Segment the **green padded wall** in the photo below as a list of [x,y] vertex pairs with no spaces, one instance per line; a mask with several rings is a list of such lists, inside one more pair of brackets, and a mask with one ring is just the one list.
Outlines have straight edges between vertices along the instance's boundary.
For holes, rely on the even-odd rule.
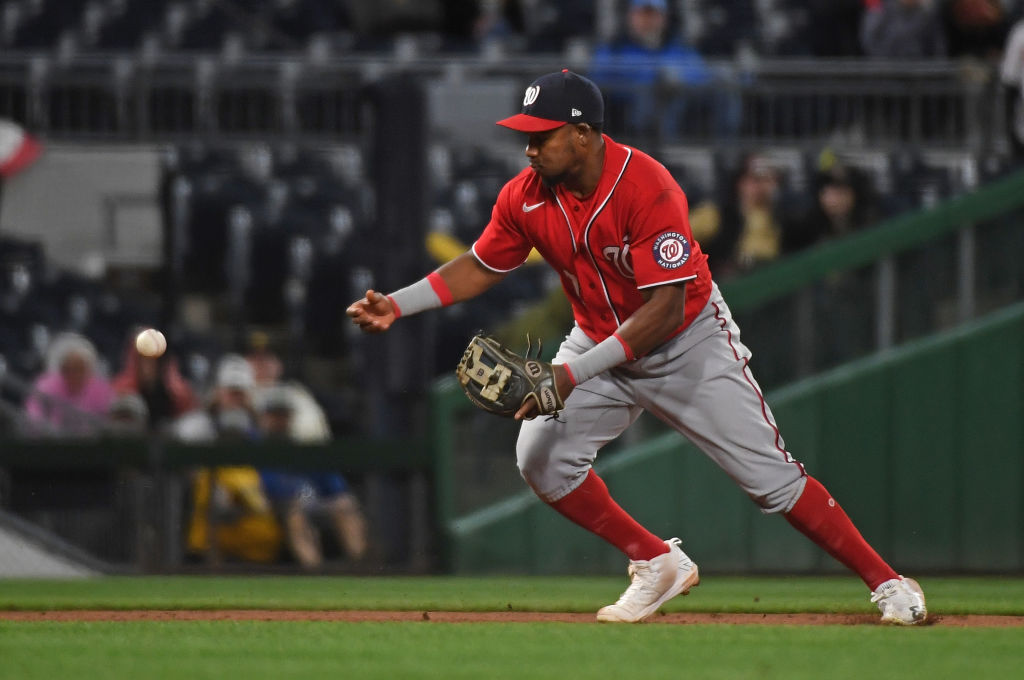
[[[1024,306],[1019,304],[963,327],[841,368],[768,395],[789,450],[830,489],[868,539],[897,569],[908,572],[937,571],[1012,572],[1024,568]],[[685,549],[708,571],[812,572],[844,570],[776,516],[764,516],[725,476],[679,435],[668,432],[599,460],[597,467],[620,504],[659,535],[682,537]],[[626,561],[612,548],[567,521],[525,492],[449,524],[452,568],[458,572],[612,573],[624,570]]]

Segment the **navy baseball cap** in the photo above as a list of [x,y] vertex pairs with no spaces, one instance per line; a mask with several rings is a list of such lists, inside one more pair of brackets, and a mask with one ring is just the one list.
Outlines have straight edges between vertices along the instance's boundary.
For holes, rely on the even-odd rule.
[[551,130],[566,124],[583,123],[603,124],[604,102],[601,92],[592,81],[566,69],[559,72],[547,74],[538,78],[525,90],[522,113],[500,120],[496,124],[522,132],[539,132]]

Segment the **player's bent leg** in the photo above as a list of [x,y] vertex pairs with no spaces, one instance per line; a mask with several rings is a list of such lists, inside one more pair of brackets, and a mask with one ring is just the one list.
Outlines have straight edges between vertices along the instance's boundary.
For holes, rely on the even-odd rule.
[[713,311],[695,321],[693,330],[702,339],[689,345],[684,337],[674,341],[681,346],[664,348],[674,359],[653,355],[640,361],[659,361],[665,364],[665,374],[656,393],[641,395],[641,405],[692,441],[767,513],[784,512],[792,508],[803,490],[805,475],[803,466],[791,456],[775,422],[774,417],[748,367],[749,352],[739,341],[738,327],[721,326]]
[[[517,465],[524,480],[542,500],[549,503],[559,500],[582,484],[596,457],[598,450],[621,433],[639,416],[641,409],[627,405],[622,401],[593,392],[577,389],[569,397],[558,419],[537,418],[522,423],[516,447]],[[597,382],[597,377],[586,384]]]
[[640,409],[627,404],[621,397],[609,398],[605,394],[615,392],[616,386],[596,378],[586,384],[592,389],[572,393],[559,420],[533,420],[523,424],[517,446],[517,459],[522,476],[538,496],[565,517],[609,542],[631,559],[648,559],[666,551],[664,542],[639,524],[614,501],[604,483],[591,468],[598,449],[616,436],[636,419]]
[[559,420],[537,419],[523,423],[517,447],[517,461],[523,478],[538,495],[562,515],[620,549],[630,560],[631,585],[616,604],[602,609],[598,620],[632,622],[643,620],[670,598],[687,591],[698,581],[697,566],[678,548],[678,538],[666,543],[638,523],[615,502],[604,483],[591,467],[598,450],[628,427],[641,412],[617,380],[609,376],[598,376],[582,385],[570,395]]
[[792,509],[784,515],[791,524],[829,554],[861,577],[872,592],[871,601],[877,604],[882,614],[881,622],[903,625],[913,625],[926,621],[927,611],[923,592],[917,581],[899,576],[865,540],[843,509],[820,483],[809,476],[804,491]]
[[[524,480],[541,499],[549,503],[559,500],[582,484],[599,450],[633,423],[642,411],[619,381],[605,373],[579,385],[568,397],[558,419],[538,418],[522,422],[516,450],[518,467]],[[596,344],[576,327],[561,346],[555,361],[566,361]]]
[[[713,295],[708,307],[693,325],[704,329],[680,359],[671,378],[671,392],[683,396],[674,404],[666,404],[663,399],[640,403],[684,434],[719,466],[767,513],[782,512],[790,523],[843,564],[855,571],[875,594],[873,599],[883,611],[883,620],[914,623],[924,619],[924,600],[916,583],[907,584],[869,546],[842,509],[818,481],[806,475],[803,466],[791,456],[749,366],[750,352],[740,341],[739,331],[722,299]],[[689,366],[701,366],[698,380],[687,380]],[[903,585],[884,587],[893,580]],[[919,602],[912,594],[916,586]]]
[[549,503],[551,507],[568,519],[602,538],[625,554],[631,560],[648,560],[667,552],[666,543],[641,525],[615,502],[602,479],[591,469],[578,487],[560,499]]

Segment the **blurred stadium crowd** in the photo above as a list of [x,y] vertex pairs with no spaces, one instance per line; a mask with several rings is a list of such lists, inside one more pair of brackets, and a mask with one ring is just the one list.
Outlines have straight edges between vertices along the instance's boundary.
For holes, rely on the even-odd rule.
[[[381,351],[354,336],[344,319],[344,306],[374,281],[382,249],[410,249],[412,266],[392,274],[409,279],[463,251],[485,224],[499,187],[523,165],[516,141],[458,137],[459,119],[431,121],[422,141],[422,185],[409,198],[421,202],[422,225],[395,226],[381,220],[382,156],[370,87],[378,76],[407,70],[423,81],[449,79],[457,89],[465,69],[477,84],[496,83],[508,93],[461,115],[483,117],[514,108],[521,84],[563,62],[594,78],[609,101],[606,132],[661,157],[689,196],[693,229],[719,281],[975,188],[1018,167],[1024,129],[1021,101],[1024,2],[1014,0],[419,0],[6,0],[0,3],[0,113],[42,140],[155,143],[163,148],[159,197],[167,252],[162,271],[146,289],[132,289],[54,266],[40,244],[0,233],[0,386],[5,434],[31,437],[158,433],[188,441],[285,438],[318,443],[340,434],[381,434],[368,426]],[[327,517],[345,554],[357,560],[367,552],[366,522],[348,482],[339,475],[296,475],[276,470],[221,470],[197,472],[192,487],[195,513],[186,540],[199,553],[209,544],[202,518],[220,489],[234,489],[233,507],[247,513],[249,543],[228,535],[219,542],[238,557],[266,560],[263,547],[287,540],[294,560],[315,567],[322,558],[308,524],[311,513]],[[478,300],[441,312],[418,339],[424,379],[446,373],[476,327],[517,334],[513,319],[547,304],[546,315],[567,324],[566,309],[549,300],[558,278],[533,265]],[[161,359],[143,359],[133,349],[134,334],[143,325],[165,328],[172,349]],[[940,86],[909,101],[902,85],[917,78]],[[227,83],[212,100],[203,84],[213,68]],[[232,82],[232,66],[260,65],[255,77]],[[345,72],[317,85],[318,70],[341,65]],[[64,70],[74,74],[73,86],[48,89]],[[284,85],[307,80],[306,100]],[[190,324],[198,307],[212,323]],[[424,384],[396,389],[422,394]],[[857,104],[846,97],[867,86]],[[814,100],[821,86],[835,96]]]
[[[622,0],[421,0],[417,2],[350,0],[11,0],[3,3],[1,44],[7,49],[190,50],[242,49],[249,51],[297,50],[315,47],[339,52],[376,52],[392,48],[396,35],[420,34],[429,49],[447,53],[494,49],[495,43],[511,52],[560,52],[577,40],[584,48],[624,37]],[[770,56],[894,56],[895,51],[906,57],[985,56],[998,50],[1019,9],[1015,0],[739,0],[649,0],[640,4],[664,12],[671,34],[701,55],[730,57],[747,50]]]

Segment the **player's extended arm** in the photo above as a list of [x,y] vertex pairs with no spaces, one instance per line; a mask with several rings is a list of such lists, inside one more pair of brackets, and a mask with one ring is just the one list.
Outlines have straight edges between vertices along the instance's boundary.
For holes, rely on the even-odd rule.
[[417,313],[424,310],[452,304],[472,298],[484,292],[506,277],[507,273],[495,272],[483,266],[471,252],[467,251],[417,282],[386,296],[374,290],[368,290],[365,296],[348,307],[346,313],[364,332],[377,333],[387,331],[397,318]]
[[444,282],[451,294],[451,303],[461,302],[480,295],[501,281],[507,276],[509,272],[496,272],[483,266],[470,250],[440,267],[436,272]]

